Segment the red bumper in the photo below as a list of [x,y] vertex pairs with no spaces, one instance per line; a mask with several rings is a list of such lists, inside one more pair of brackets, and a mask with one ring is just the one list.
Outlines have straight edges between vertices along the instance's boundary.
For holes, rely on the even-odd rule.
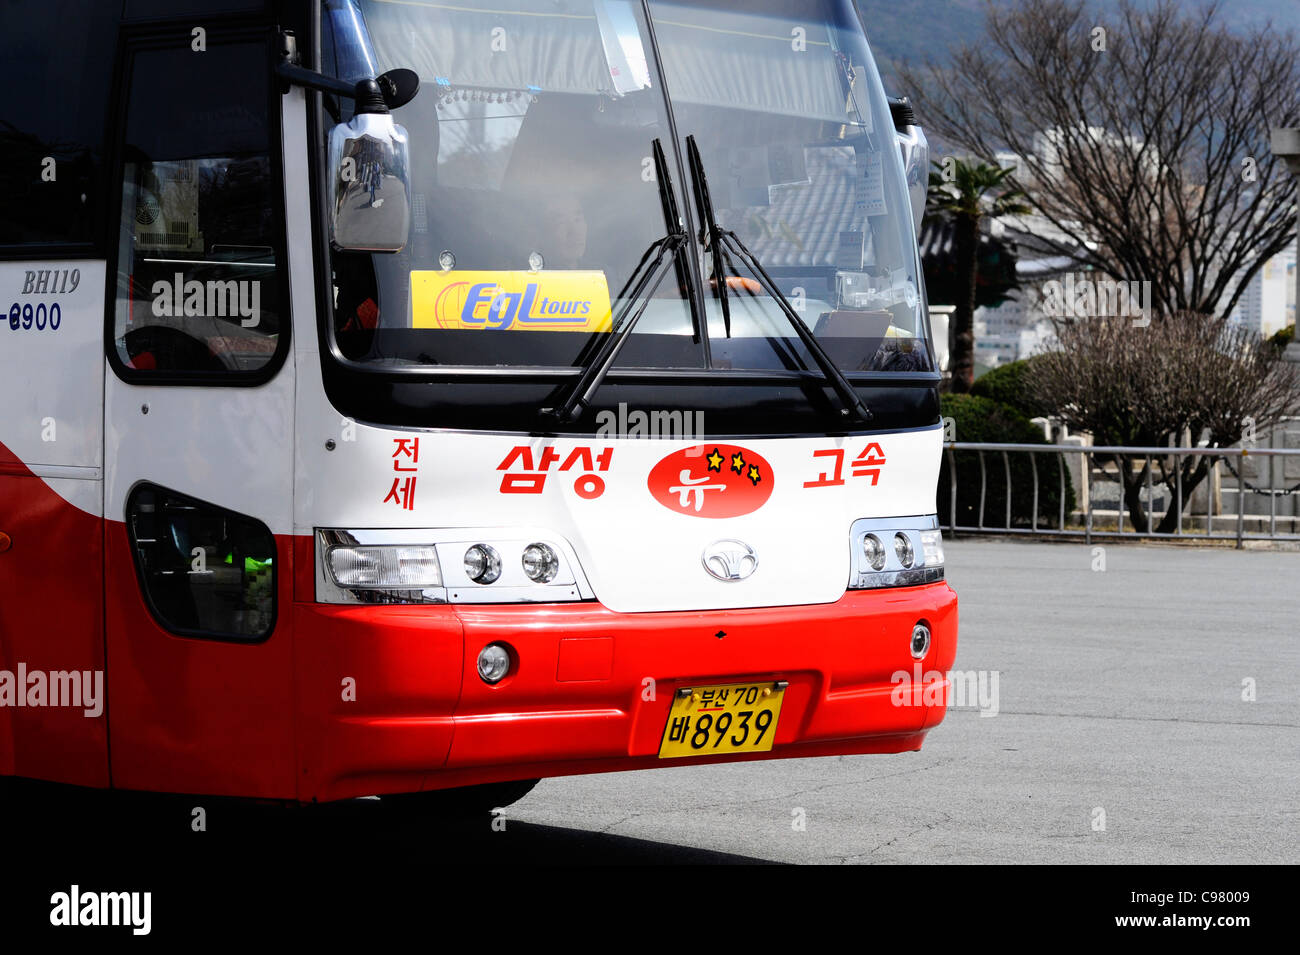
[[[924,620],[933,632],[932,646],[921,665],[924,672],[946,675],[954,660],[957,630],[957,597],[946,583],[884,591],[852,591],[835,604],[721,611],[620,614],[594,604],[530,606],[348,607],[298,603],[295,610],[297,704],[299,712],[299,799],[332,799],[505,780],[737,760],[919,750],[925,731],[943,720],[944,706],[922,702],[920,695],[895,693],[899,672],[912,678],[917,663],[908,652],[913,625]],[[674,690],[683,686],[782,679],[789,683],[771,752],[660,761],[657,755]],[[518,669],[497,686],[486,686],[476,674],[478,650],[491,642],[506,642],[517,652]]]

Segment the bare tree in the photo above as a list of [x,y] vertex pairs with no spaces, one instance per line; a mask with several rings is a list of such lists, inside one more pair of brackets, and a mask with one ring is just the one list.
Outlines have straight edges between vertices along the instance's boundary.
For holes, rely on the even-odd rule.
[[956,52],[950,68],[903,69],[902,73],[941,139],[989,160],[1003,149],[1019,155],[1019,168],[1009,183],[1025,191],[1054,234],[1035,236],[1049,250],[1118,279],[1151,282],[1154,313],[1194,312],[1229,315],[1249,279],[1294,238],[1295,181],[1269,149],[1269,128],[1300,123],[1300,44],[1293,33],[1265,28],[1242,34],[1227,31],[1217,1],[1193,12],[1175,0],[1160,0],[1146,8],[1121,0],[1117,14],[1100,16],[1083,0],[1024,0],[987,8],[987,37]]
[[[1164,447],[1180,441],[1186,434],[1212,448],[1233,446],[1252,430],[1264,431],[1300,406],[1300,377],[1275,346],[1241,327],[1229,326],[1197,312],[1156,319],[1147,328],[1135,329],[1127,319],[1079,319],[1056,321],[1057,347],[1034,358],[1026,371],[1026,388],[1057,412],[1072,429],[1090,432],[1099,445]],[[1184,507],[1215,461],[1211,456],[1157,458],[1149,463],[1144,456],[1118,455],[1116,463],[1125,506],[1135,528],[1146,528],[1147,514],[1141,492],[1153,467],[1152,483],[1166,486],[1171,503],[1180,488]],[[1179,511],[1172,502],[1154,530],[1173,533]]]

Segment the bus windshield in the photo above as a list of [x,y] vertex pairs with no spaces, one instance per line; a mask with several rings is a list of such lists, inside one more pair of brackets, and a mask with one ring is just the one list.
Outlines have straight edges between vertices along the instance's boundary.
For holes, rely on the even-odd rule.
[[[324,0],[322,68],[350,81],[402,66],[420,74],[421,92],[393,116],[409,132],[412,229],[400,253],[332,252],[335,316],[328,329],[345,361],[384,371],[400,366],[573,368],[611,331],[611,315],[647,250],[667,232],[652,154],[657,139],[667,153],[679,205],[696,233],[683,256],[696,256],[698,268],[681,264],[659,283],[617,361],[618,368],[804,370],[817,368],[781,305],[737,262],[715,277],[713,259],[696,243],[702,223],[681,158],[688,134],[697,140],[718,224],[736,233],[836,364],[845,371],[932,371],[907,193],[887,103],[852,0],[650,0],[498,0],[487,7],[412,0]],[[723,322],[721,295],[728,296],[729,321]],[[351,103],[332,104],[345,120]],[[708,353],[695,332],[707,328]]]

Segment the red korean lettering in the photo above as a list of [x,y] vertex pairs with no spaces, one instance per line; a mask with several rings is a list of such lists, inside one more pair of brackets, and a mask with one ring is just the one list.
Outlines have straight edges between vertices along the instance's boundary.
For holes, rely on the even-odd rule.
[[529,471],[535,470],[531,447],[525,446],[514,446],[502,462],[497,466],[497,470],[508,470],[518,462],[522,470]]
[[550,470],[551,465],[559,461],[559,454],[553,446],[547,444],[542,450],[541,456],[537,466],[537,470],[545,472]]
[[504,474],[499,489],[501,494],[539,494],[543,491],[547,475],[543,473],[522,473],[515,472]]
[[402,457],[409,458],[412,464],[418,464],[419,444],[419,437],[411,439],[404,438],[394,439],[394,443],[397,447],[393,453],[393,470],[399,472],[411,472],[418,471],[418,467],[400,467]]
[[[543,450],[540,469],[535,462],[531,448],[525,445],[513,447],[497,467],[499,471],[508,471],[502,477],[499,488],[501,494],[541,494],[544,488],[546,476],[545,471],[558,456],[549,446]],[[516,467],[520,470],[510,470]]]
[[603,472],[608,470],[612,459],[613,447],[606,447],[593,459],[592,449],[587,446],[578,446],[573,449],[565,459],[560,469],[562,471],[567,471],[579,465],[583,471],[599,470]]
[[585,474],[578,477],[574,483],[575,493],[580,497],[587,500],[592,500],[601,496],[605,490],[605,481],[596,474]]
[[826,449],[813,451],[813,457],[834,457],[833,474],[823,471],[816,480],[803,482],[804,488],[840,486],[846,482],[843,477],[844,449]]
[[392,487],[382,503],[386,504],[392,501],[396,503],[402,508],[408,510],[413,510],[415,503],[415,494],[417,478],[413,476],[404,479],[400,478],[394,478]]
[[573,449],[565,460],[560,469],[562,471],[567,471],[576,465],[580,465],[581,469],[585,471],[594,471],[594,466],[591,449],[585,446],[581,446]]
[[852,473],[854,477],[870,477],[873,487],[877,484],[881,471],[882,466],[887,462],[883,451],[878,443],[872,442],[855,458],[852,464]]

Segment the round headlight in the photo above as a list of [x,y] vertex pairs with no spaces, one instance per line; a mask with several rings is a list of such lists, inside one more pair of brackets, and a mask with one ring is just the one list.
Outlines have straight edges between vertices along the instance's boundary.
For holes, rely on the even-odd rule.
[[510,655],[506,648],[498,644],[491,644],[484,647],[479,653],[477,661],[477,670],[482,680],[489,684],[496,684],[507,675],[510,667]]
[[872,570],[879,571],[884,568],[886,561],[886,553],[883,543],[875,534],[868,534],[864,539],[863,544],[865,557]]
[[914,561],[914,552],[910,539],[904,533],[896,533],[894,540],[895,552],[901,564],[904,568],[912,568]]
[[464,567],[466,575],[473,581],[480,584],[489,584],[497,580],[501,574],[501,561],[499,555],[491,546],[484,544],[476,544],[466,551],[464,559]]
[[522,567],[527,577],[537,583],[548,583],[556,577],[559,565],[558,558],[554,550],[549,545],[542,543],[533,543],[525,548],[522,555]]

